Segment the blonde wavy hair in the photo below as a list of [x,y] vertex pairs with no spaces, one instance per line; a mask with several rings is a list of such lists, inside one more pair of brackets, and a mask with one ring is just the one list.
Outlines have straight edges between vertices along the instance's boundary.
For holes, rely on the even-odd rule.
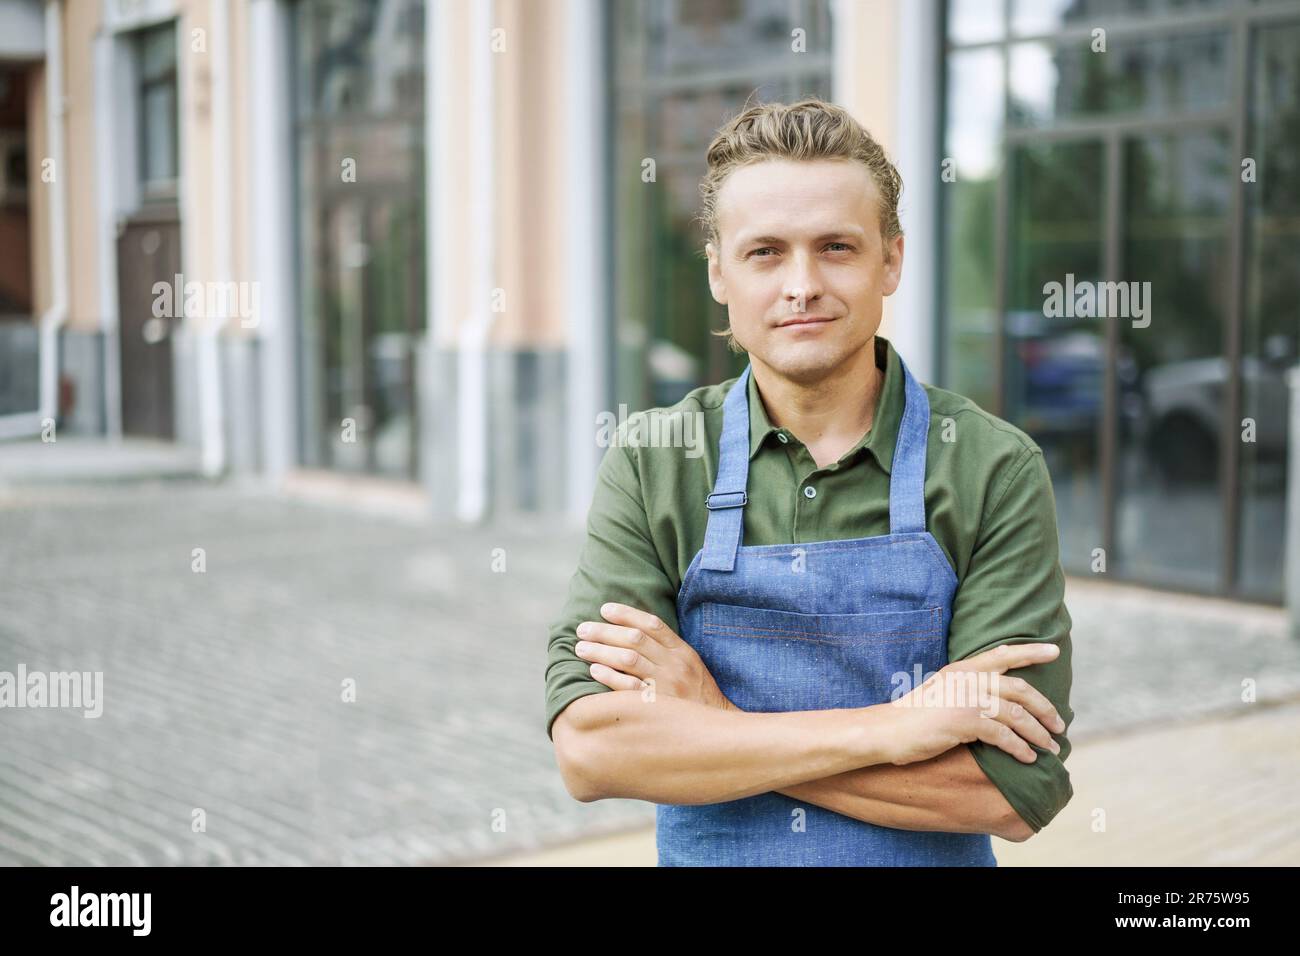
[[[707,172],[700,185],[702,212],[697,218],[709,242],[718,248],[717,198],[723,182],[735,169],[766,160],[780,158],[799,161],[847,159],[862,163],[871,174],[878,191],[880,229],[888,261],[890,241],[903,234],[897,209],[904,182],[882,146],[843,108],[815,97],[808,97],[793,103],[760,103],[746,106],[719,129],[707,149]],[[712,334],[726,336],[731,350],[741,352],[730,330],[714,330]]]

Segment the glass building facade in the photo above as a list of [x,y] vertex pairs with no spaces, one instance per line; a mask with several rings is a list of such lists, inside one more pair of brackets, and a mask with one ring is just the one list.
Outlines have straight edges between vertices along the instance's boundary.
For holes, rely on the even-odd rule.
[[707,282],[704,235],[697,221],[706,150],[715,130],[750,99],[791,101],[810,95],[830,98],[832,69],[830,0],[702,0],[690,3],[655,0],[617,0],[610,13],[612,72],[612,211],[616,236],[614,270],[614,384],[616,401],[637,408],[672,404],[693,388],[738,374],[745,364],[713,331],[726,328],[726,309],[713,301]]
[[300,450],[302,464],[407,479],[417,478],[416,350],[425,315],[424,4],[418,0],[358,3],[347,0],[301,0],[293,6],[295,161],[300,322],[299,326]]
[[[1300,164],[1300,3],[1195,0],[1148,2],[1060,0],[949,0],[945,10],[942,151],[957,175],[941,189],[940,381],[1022,428],[1041,445],[1052,474],[1066,571],[1106,574],[1137,583],[1269,601],[1281,601],[1286,482],[1287,369],[1296,363],[1300,328]],[[1150,294],[1116,318],[1048,308],[1048,284]]]
[[[934,379],[1027,431],[1043,449],[1054,483],[1065,569],[1148,585],[1271,602],[1282,600],[1288,425],[1285,371],[1297,363],[1300,328],[1300,0],[939,0],[925,30],[939,96],[875,132],[887,139],[907,124],[930,123],[939,135],[920,158],[954,174],[935,177],[936,219],[909,224],[911,249],[924,242],[935,263],[934,302],[906,322],[934,322]],[[418,0],[300,0],[292,5],[293,230],[296,253],[296,432],[301,465],[424,481],[419,462],[460,457],[460,435],[428,456],[417,411],[461,421],[454,361],[434,379],[446,393],[418,394],[417,353],[428,313],[426,170],[426,5]],[[698,386],[737,374],[745,362],[718,335],[727,314],[710,296],[698,213],[706,147],[717,127],[747,102],[834,96],[833,76],[856,83],[842,58],[885,41],[836,36],[833,0],[616,0],[600,7],[602,134],[606,171],[599,214],[608,238],[608,309],[598,347],[605,350],[601,388],[611,409],[668,405]],[[536,451],[537,435],[563,425],[565,410],[519,396],[562,393],[564,370],[527,332],[500,349],[516,366],[493,365],[492,407],[519,406],[515,425],[493,429],[490,472],[511,474],[520,508],[542,500],[530,490],[567,466]],[[1105,317],[1046,308],[1048,284],[1124,292],[1125,315]],[[931,189],[912,158],[904,206]],[[506,183],[528,159],[500,156]],[[529,134],[536,146],[555,124],[541,124]]]

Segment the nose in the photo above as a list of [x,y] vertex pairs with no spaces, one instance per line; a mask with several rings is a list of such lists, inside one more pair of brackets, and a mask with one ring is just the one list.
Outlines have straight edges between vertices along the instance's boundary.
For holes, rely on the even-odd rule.
[[809,303],[817,301],[823,293],[822,283],[813,257],[805,252],[796,250],[790,257],[783,292],[783,296],[791,313],[802,313],[808,311]]

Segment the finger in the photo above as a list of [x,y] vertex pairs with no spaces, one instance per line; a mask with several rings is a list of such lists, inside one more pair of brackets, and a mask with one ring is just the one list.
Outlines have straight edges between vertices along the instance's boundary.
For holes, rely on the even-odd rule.
[[1017,733],[1001,721],[974,713],[971,718],[974,722],[973,732],[978,739],[1005,751],[1024,763],[1035,763],[1038,755]]
[[1066,728],[1065,722],[1051,701],[1022,677],[1000,674],[995,686],[998,694],[1005,700],[1012,700],[1024,706],[1049,732],[1063,734]]
[[680,637],[656,615],[627,605],[611,602],[603,605],[601,609],[601,616],[611,623],[626,626],[640,630],[653,640],[667,647],[673,647],[681,641]]
[[601,643],[583,640],[575,643],[575,654],[584,660],[604,665],[637,678],[644,678],[652,675],[655,669],[654,663],[635,650]]
[[1040,721],[1027,709],[1017,701],[1005,699],[997,690],[981,695],[982,714],[1002,722],[1022,739],[1054,753],[1060,753],[1060,748]]
[[955,669],[966,670],[987,670],[1001,673],[1007,670],[1030,665],[1049,662],[1059,657],[1060,649],[1058,645],[1047,643],[1028,643],[1026,644],[1003,644],[949,665]]
[[591,677],[614,690],[641,690],[646,683],[635,677],[623,673],[600,663],[594,663],[590,669]]
[[[922,685],[923,699],[944,706],[977,709],[981,716],[1000,721],[1025,740],[1054,753],[1060,753],[1060,748],[1045,725],[1039,721],[1038,717],[1017,698],[1022,684],[1027,692],[1038,693],[1021,678],[1005,676],[995,671],[954,671],[946,669]],[[1050,711],[1052,706],[1042,698]]]
[[[630,649],[655,664],[663,663],[664,647],[639,628],[597,622],[584,622],[577,628],[576,633],[580,640],[589,642]],[[618,662],[610,662],[614,666],[618,666]]]

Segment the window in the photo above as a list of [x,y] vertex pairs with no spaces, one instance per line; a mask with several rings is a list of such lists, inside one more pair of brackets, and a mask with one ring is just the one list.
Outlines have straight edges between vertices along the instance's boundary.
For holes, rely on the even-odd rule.
[[178,149],[178,110],[176,28],[173,22],[140,31],[135,37],[138,69],[141,197],[145,200],[173,200],[177,197],[179,172]]
[[[1300,291],[1293,266],[1300,254],[1300,168],[1292,159],[1300,148],[1300,1],[1254,4],[1245,0],[1118,0],[1097,6],[1058,0],[948,0],[943,155],[955,160],[956,179],[939,190],[942,210],[939,329],[941,382],[1026,430],[1041,445],[1054,482],[1065,569],[1092,574],[1101,548],[1109,575],[1149,584],[1280,602],[1286,475],[1287,397],[1283,374],[1297,359]],[[1059,289],[1125,290],[1146,297],[1106,316],[1053,309],[1048,292],[1054,282]],[[1104,50],[1097,47],[1096,28],[1105,28]],[[1242,156],[1254,163],[1247,180]]]
[[[611,47],[614,62],[613,163],[615,330],[615,401],[636,408],[673,404],[694,387],[730,378],[744,368],[744,357],[730,352],[724,339],[709,332],[726,326],[726,309],[713,301],[708,285],[703,233],[693,220],[699,213],[699,184],[706,170],[705,152],[714,131],[756,91],[759,99],[789,101],[812,95],[831,97],[831,21],[829,0],[698,0],[686,4],[655,0],[619,0],[613,6]],[[792,30],[803,29],[807,49],[794,53]],[[653,159],[653,182],[646,162]]]
[[418,460],[415,369],[417,343],[425,322],[424,7],[420,0],[387,0],[362,4],[349,0],[303,0],[295,5],[293,39],[299,276],[302,317],[300,328],[301,459],[308,466],[372,473],[407,481],[416,478]]

